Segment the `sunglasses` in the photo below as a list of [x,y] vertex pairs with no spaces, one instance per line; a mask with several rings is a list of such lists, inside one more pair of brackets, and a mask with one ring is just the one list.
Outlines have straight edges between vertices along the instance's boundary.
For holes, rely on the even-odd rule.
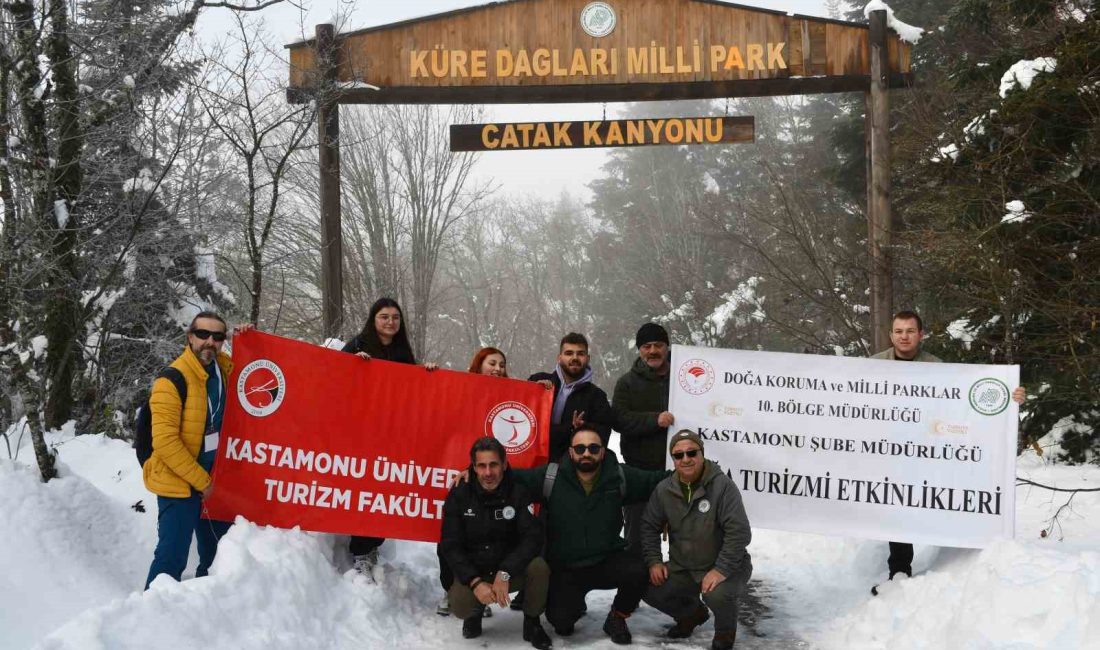
[[192,329],[190,333],[201,340],[205,340],[212,337],[215,342],[224,342],[228,336],[225,331],[213,331],[202,329]]
[[587,445],[581,444],[572,445],[572,450],[579,456],[584,454],[585,451],[594,456],[598,454],[602,448],[602,445],[597,443],[592,443]]
[[700,449],[692,449],[686,451],[672,452],[671,455],[674,459],[678,461],[683,459],[685,455],[689,458],[694,458],[700,453]]

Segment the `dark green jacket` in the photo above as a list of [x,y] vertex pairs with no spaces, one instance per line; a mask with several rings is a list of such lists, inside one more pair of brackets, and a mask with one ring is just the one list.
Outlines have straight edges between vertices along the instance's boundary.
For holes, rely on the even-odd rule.
[[679,478],[675,474],[662,481],[654,491],[642,519],[642,550],[647,567],[663,562],[660,535],[667,524],[669,533],[669,568],[673,571],[688,571],[698,581],[713,567],[725,576],[751,573],[751,559],[746,549],[751,540],[751,530],[738,488],[715,462],[708,460],[698,486],[687,502]]
[[621,492],[618,460],[613,451],[608,450],[591,494],[586,495],[576,475],[576,470],[567,452],[562,458],[549,500],[542,497],[547,465],[525,470],[513,469],[514,478],[533,495],[537,495],[548,510],[547,559],[552,567],[581,567],[595,565],[612,553],[626,549],[627,543],[619,534],[623,526],[622,507],[626,504],[646,502],[656,485],[670,473],[666,471],[645,471],[623,464],[623,477],[626,482],[625,495]]
[[667,428],[658,426],[657,418],[660,413],[668,410],[669,388],[669,375],[660,376],[639,357],[635,361],[631,369],[617,380],[612,399],[612,406],[616,419],[615,429],[621,436],[620,446],[626,462],[633,466],[650,470],[662,469],[666,466],[667,446]]

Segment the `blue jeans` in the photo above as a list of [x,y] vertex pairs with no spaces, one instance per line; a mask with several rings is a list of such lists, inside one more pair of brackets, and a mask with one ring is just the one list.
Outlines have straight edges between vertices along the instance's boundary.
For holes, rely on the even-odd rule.
[[194,492],[187,498],[157,497],[158,511],[158,541],[145,586],[145,590],[158,574],[168,574],[179,582],[187,563],[192,535],[196,538],[199,562],[195,577],[206,576],[216,554],[218,541],[228,530],[232,523],[201,518],[202,510],[201,494]]

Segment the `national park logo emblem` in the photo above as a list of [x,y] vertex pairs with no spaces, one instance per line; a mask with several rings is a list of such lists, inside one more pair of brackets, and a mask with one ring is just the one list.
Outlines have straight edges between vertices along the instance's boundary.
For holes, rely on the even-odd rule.
[[700,359],[691,359],[681,365],[678,372],[678,380],[681,387],[684,391],[692,395],[700,395],[709,391],[713,386],[715,379],[715,373],[713,367],[707,361]]
[[1010,391],[1003,381],[993,378],[983,378],[974,383],[969,390],[969,401],[972,408],[983,415],[992,416],[1003,412],[1008,405],[1010,398]]
[[583,30],[589,35],[596,38],[607,36],[614,30],[617,20],[615,12],[607,2],[591,2],[582,9],[580,16],[580,22]]

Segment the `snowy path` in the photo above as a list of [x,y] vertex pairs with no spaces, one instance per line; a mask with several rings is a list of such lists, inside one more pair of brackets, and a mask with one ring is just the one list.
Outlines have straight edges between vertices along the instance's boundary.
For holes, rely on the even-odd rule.
[[[520,638],[521,614],[503,610],[487,621],[482,639],[462,640],[459,621],[434,614],[440,593],[434,549],[430,544],[391,541],[382,547],[390,567],[377,585],[346,569],[345,544],[339,537],[237,524],[224,540],[209,578],[176,583],[163,576],[147,594],[139,591],[155,541],[155,500],[144,490],[132,452],[125,443],[96,436],[73,437],[71,432],[51,438],[61,451],[63,478],[44,485],[36,480],[27,448],[16,463],[0,462],[0,648],[233,648],[264,650],[312,648],[529,648]],[[882,596],[872,599],[868,588],[884,577],[886,543],[755,529],[754,533],[752,596],[744,602],[738,648],[1080,648],[1100,640],[1100,495],[1079,493],[1047,538],[1038,535],[1066,499],[1043,490],[1018,489],[1017,537],[981,551],[918,547],[914,566],[920,575],[902,583],[888,583]],[[662,633],[671,620],[645,605],[629,620],[636,646],[685,650],[708,649],[714,625],[709,621],[687,641],[665,641]],[[1026,454],[1018,463],[1019,474],[1064,487],[1100,485],[1100,468],[1066,468]],[[613,648],[600,629],[613,594],[595,591],[588,599],[589,612],[572,638],[554,638],[554,648]],[[148,509],[143,514],[130,507],[140,499]]]

